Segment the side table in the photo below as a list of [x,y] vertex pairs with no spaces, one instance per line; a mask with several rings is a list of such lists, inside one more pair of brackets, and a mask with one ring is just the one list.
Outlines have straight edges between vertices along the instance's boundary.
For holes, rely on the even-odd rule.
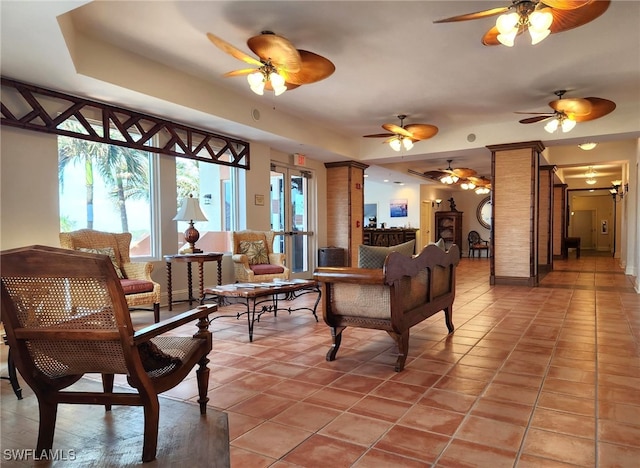
[[223,253],[219,252],[210,252],[206,253],[166,255],[164,257],[166,264],[167,276],[168,308],[171,312],[173,303],[172,294],[172,262],[187,263],[187,273],[189,300],[189,306],[197,299],[193,297],[192,284],[192,263],[198,263],[199,269],[199,297],[197,300],[201,303],[204,298],[204,262],[217,261],[217,284],[222,285],[222,263]]

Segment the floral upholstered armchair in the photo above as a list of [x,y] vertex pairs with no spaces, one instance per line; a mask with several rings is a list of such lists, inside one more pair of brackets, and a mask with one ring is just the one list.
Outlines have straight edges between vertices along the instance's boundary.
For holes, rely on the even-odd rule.
[[160,303],[160,284],[153,281],[150,275],[153,269],[153,264],[149,262],[131,262],[129,253],[132,236],[130,233],[112,233],[86,229],[76,231],[59,233],[60,247],[91,253],[105,254],[110,257],[122,285],[129,308],[137,308],[149,304],[153,304],[154,320],[157,324],[160,319],[159,313]]
[[273,244],[275,235],[274,231],[261,231],[245,230],[232,233],[233,249],[232,257],[236,282],[263,282],[278,279],[287,280],[290,276],[290,270],[285,264],[285,253],[273,253]]

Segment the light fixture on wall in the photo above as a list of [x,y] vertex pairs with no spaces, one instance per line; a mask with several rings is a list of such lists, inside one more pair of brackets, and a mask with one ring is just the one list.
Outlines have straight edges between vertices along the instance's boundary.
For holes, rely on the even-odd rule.
[[[442,199],[435,199],[434,202],[436,207],[439,208],[442,201]],[[432,208],[434,206],[433,202],[432,204]]]
[[619,200],[623,200],[624,196],[628,191],[628,184],[625,184],[624,189],[623,189],[621,180],[615,180],[613,181],[612,182],[612,186],[609,191],[611,193],[614,200],[615,202],[619,197]]
[[557,112],[557,116],[548,122],[543,128],[549,133],[554,133],[560,127],[565,134],[574,128],[576,124],[576,121],[570,118],[563,112]]
[[196,248],[195,244],[200,237],[199,233],[193,224],[196,221],[208,221],[201,209],[198,200],[191,195],[189,197],[185,197],[179,210],[173,220],[178,221],[185,221],[189,222],[189,226],[184,233],[184,238],[185,242],[189,243],[189,248],[181,251],[183,253],[202,253],[202,250]]
[[515,3],[515,7],[516,11],[501,15],[497,18],[496,27],[499,33],[496,39],[502,44],[509,47],[513,47],[515,39],[518,34],[521,30],[528,29],[533,46],[546,38],[550,33],[550,27],[553,21],[553,15],[549,8],[535,9],[539,2],[527,1],[520,1]]
[[589,142],[587,143],[583,143],[578,145],[580,149],[587,151],[594,149],[597,145],[597,143],[593,142]]
[[270,61],[265,61],[267,62],[255,72],[247,75],[247,80],[253,92],[259,95],[263,95],[265,87],[268,85],[273,90],[275,95],[277,96],[285,92],[287,89],[284,78],[279,74],[277,70]]

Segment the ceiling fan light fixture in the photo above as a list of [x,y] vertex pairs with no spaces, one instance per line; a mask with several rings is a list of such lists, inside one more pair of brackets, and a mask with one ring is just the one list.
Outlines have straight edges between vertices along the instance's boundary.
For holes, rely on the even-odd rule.
[[405,150],[411,150],[413,147],[413,142],[411,139],[407,138],[402,138],[402,144]]
[[275,96],[278,96],[286,91],[287,89],[284,78],[277,72],[274,71],[269,74],[269,80],[271,83]]
[[539,43],[543,40],[550,34],[550,30],[548,29],[541,31],[536,30],[530,27],[529,28],[529,33],[531,37],[532,42],[532,45],[535,45]]
[[247,76],[247,80],[250,86],[250,89],[255,93],[259,95],[263,95],[264,93],[265,81],[265,77],[261,70],[252,73]]
[[541,32],[549,29],[553,21],[553,16],[549,8],[542,8],[544,9],[537,10],[533,12],[529,15],[529,28]]
[[544,126],[545,131],[549,133],[554,133],[558,128],[560,123],[558,118],[555,118],[551,120]]
[[499,16],[496,21],[496,26],[500,34],[508,35],[518,31],[518,26],[520,19],[519,14],[515,12],[504,14]]
[[502,44],[508,47],[513,47],[515,42],[515,38],[517,35],[517,28],[513,33],[505,34],[500,34],[497,36],[497,40]]
[[399,152],[401,150],[402,144],[399,138],[396,137],[396,138],[391,139],[389,142],[390,147],[395,151]]
[[490,189],[486,187],[482,186],[483,187],[478,187],[475,189],[475,193],[481,195],[482,195],[486,194],[490,192]]
[[564,118],[561,123],[562,130],[565,134],[566,133],[570,131],[575,127],[576,123],[576,121],[568,118]]

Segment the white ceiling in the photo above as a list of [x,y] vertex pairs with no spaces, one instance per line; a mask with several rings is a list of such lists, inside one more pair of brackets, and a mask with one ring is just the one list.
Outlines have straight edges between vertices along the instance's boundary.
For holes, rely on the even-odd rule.
[[[483,175],[490,176],[490,154],[486,145],[541,140],[548,147],[592,141],[607,142],[639,138],[640,130],[640,1],[613,0],[604,15],[581,27],[550,36],[537,46],[529,45],[526,34],[517,38],[515,48],[482,46],[480,38],[495,22],[495,18],[445,24],[432,24],[437,19],[507,5],[511,1],[201,1],[1,2],[1,56],[2,76],[157,114],[235,137],[264,142],[283,152],[302,152],[315,159],[331,162],[350,158],[377,165],[390,164],[406,175],[406,168],[423,171],[446,167],[446,159],[454,159],[453,167],[471,167]],[[279,95],[254,96],[243,77],[223,78],[223,74],[246,65],[216,48],[205,36],[210,31],[251,55],[245,40],[268,29],[288,38],[296,47],[324,55],[336,65],[336,72],[327,79]],[[543,130],[543,123],[523,125],[515,111],[548,112],[556,89],[567,89],[566,97],[599,97],[615,101],[618,108],[604,118],[578,124],[571,133],[550,135]],[[441,130],[434,138],[417,143],[410,152],[396,153],[376,139],[363,139],[364,134],[381,133],[383,123],[398,123],[397,114],[407,114],[406,123],[429,123]],[[154,91],[151,86],[162,82],[149,64],[172,70],[170,86],[183,91],[197,78],[213,99],[226,102],[217,109],[213,101],[206,110],[190,110],[197,105],[166,97],[171,90]],[[113,50],[136,54],[140,66],[122,69]],[[262,122],[251,122],[249,110],[261,110]],[[196,95],[200,88],[193,85],[194,100],[198,105],[207,99]],[[578,149],[575,173],[584,173]],[[237,114],[229,109],[229,102],[237,104]],[[130,86],[132,78],[146,85]]]

